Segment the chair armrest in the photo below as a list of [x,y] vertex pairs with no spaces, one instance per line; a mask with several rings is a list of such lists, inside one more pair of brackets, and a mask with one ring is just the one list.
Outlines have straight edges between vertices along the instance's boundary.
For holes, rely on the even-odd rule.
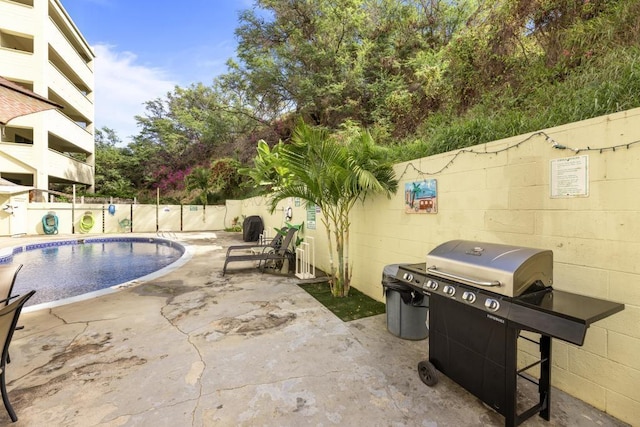
[[1,304],[5,304],[9,301],[20,296],[18,293],[17,295],[13,295],[7,298],[0,300],[0,306]]
[[271,247],[271,245],[261,245],[257,243],[256,244],[240,245],[236,245],[228,247],[227,252],[227,257],[232,251],[237,250],[251,250],[252,248]]

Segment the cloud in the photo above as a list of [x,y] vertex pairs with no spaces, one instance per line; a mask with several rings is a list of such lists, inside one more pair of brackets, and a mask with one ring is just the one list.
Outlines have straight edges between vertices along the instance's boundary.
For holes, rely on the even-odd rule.
[[113,129],[126,145],[132,141],[132,136],[137,135],[139,131],[134,116],[144,114],[145,110],[144,103],[157,98],[162,98],[175,87],[177,83],[169,79],[164,71],[160,69],[147,67],[136,63],[138,57],[132,52],[118,52],[115,46],[103,44],[98,44],[93,46],[96,57],[94,65],[95,105],[95,129],[106,127]]

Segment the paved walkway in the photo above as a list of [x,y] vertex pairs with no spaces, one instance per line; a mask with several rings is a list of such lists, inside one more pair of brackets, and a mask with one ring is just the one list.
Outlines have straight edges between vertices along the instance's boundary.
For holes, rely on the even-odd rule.
[[[23,313],[20,323],[26,327],[15,333],[7,375],[9,394],[19,419],[15,426],[335,426],[503,426],[504,419],[444,376],[433,389],[422,384],[416,372],[416,364],[427,356],[427,341],[408,341],[395,337],[386,330],[386,316],[381,315],[344,323],[297,286],[295,277],[240,269],[232,264],[225,278],[220,273],[226,246],[239,241],[238,233],[179,233],[177,239],[191,246],[193,256],[186,264],[162,277],[108,295],[67,305]],[[554,390],[551,423],[534,416],[524,426],[618,426],[623,424],[561,392]],[[0,426],[10,423],[6,412],[0,407]]]

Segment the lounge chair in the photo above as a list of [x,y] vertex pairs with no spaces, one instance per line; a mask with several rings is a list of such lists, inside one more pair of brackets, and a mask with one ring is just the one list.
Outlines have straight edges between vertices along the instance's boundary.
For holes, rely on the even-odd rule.
[[265,248],[269,248],[278,249],[282,243],[288,229],[285,227],[278,232],[276,236],[271,239],[262,237],[260,237],[258,242],[249,244],[235,245],[228,247],[227,253],[227,257],[234,251],[239,251],[239,250],[256,252],[258,249]]
[[22,264],[8,264],[6,265],[0,265],[0,307],[8,305],[9,301],[12,297],[11,293],[13,289],[18,272],[22,268]]
[[[18,295],[12,295],[13,289],[17,275],[23,265],[21,264],[9,264],[7,265],[0,265],[0,307],[3,307],[9,304],[10,300],[20,296]],[[7,352],[7,363],[10,363],[10,358]],[[23,327],[17,327],[20,329]]]
[[16,422],[18,418],[9,400],[6,387],[6,366],[8,355],[9,346],[22,309],[27,300],[32,297],[35,291],[33,290],[28,293],[16,299],[15,301],[0,309],[0,347],[2,350],[0,362],[0,390],[4,405],[12,421]]
[[[279,233],[268,245],[235,245],[228,248],[223,268],[222,275],[225,275],[227,266],[230,262],[247,261],[256,261],[263,272],[268,261],[283,261],[292,257],[292,253],[289,248],[297,230],[295,227],[287,228],[286,236],[283,236]],[[244,253],[237,254],[241,249]]]

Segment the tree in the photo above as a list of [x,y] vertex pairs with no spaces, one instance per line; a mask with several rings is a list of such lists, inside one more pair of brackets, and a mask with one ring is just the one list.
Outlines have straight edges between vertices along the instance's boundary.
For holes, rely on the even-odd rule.
[[237,160],[229,158],[220,158],[212,161],[210,167],[194,167],[184,178],[185,190],[189,192],[194,191],[198,192],[198,197],[204,208],[209,203],[230,198],[236,198],[240,196],[241,186],[243,180],[243,176],[239,174],[240,164]]
[[226,81],[235,83],[270,107],[271,111],[283,113],[294,111],[315,124],[335,129],[348,118],[369,127],[375,125],[396,134],[405,134],[418,126],[429,108],[437,107],[444,93],[442,79],[446,66],[439,53],[475,8],[478,0],[310,0],[306,1],[274,0],[257,0],[255,9],[242,12],[236,34],[238,38],[238,63],[233,63]]
[[165,192],[182,191],[185,177],[194,166],[207,167],[219,147],[232,143],[239,135],[247,134],[255,128],[257,121],[249,114],[245,114],[236,93],[221,84],[222,78],[214,81],[213,85],[194,84],[187,88],[177,87],[164,98],[160,98],[146,102],[145,116],[136,116],[136,121],[141,129],[131,146],[133,151],[146,160],[141,166],[140,186],[149,189],[159,188]]
[[97,193],[114,197],[129,198],[134,196],[135,192],[130,173],[134,169],[135,159],[132,158],[131,152],[128,148],[119,146],[121,142],[115,131],[107,127],[95,131],[95,189]]
[[185,187],[187,191],[198,191],[200,200],[204,208],[206,205],[210,194],[212,194],[211,173],[210,169],[203,167],[194,167],[191,171],[184,179],[185,183]]
[[[386,161],[386,149],[375,145],[370,133],[350,124],[346,125],[341,132],[330,134],[326,130],[300,122],[294,132],[291,145],[280,142],[272,151],[262,149],[254,161],[256,166],[249,174],[257,185],[270,185],[272,191],[269,195],[272,212],[276,207],[278,202],[286,198],[297,197],[309,204],[318,205],[322,212],[322,221],[327,231],[330,266],[329,279],[332,294],[339,297],[348,296],[352,274],[349,258],[349,235],[350,225],[349,214],[356,203],[373,194],[383,194],[389,197],[397,191],[398,184],[391,164]],[[271,165],[270,169],[263,166]]]
[[212,160],[210,174],[212,188],[218,200],[224,200],[228,198],[238,198],[242,196],[242,189],[243,177],[238,171],[242,165],[237,160],[230,158],[221,158],[213,161]]

